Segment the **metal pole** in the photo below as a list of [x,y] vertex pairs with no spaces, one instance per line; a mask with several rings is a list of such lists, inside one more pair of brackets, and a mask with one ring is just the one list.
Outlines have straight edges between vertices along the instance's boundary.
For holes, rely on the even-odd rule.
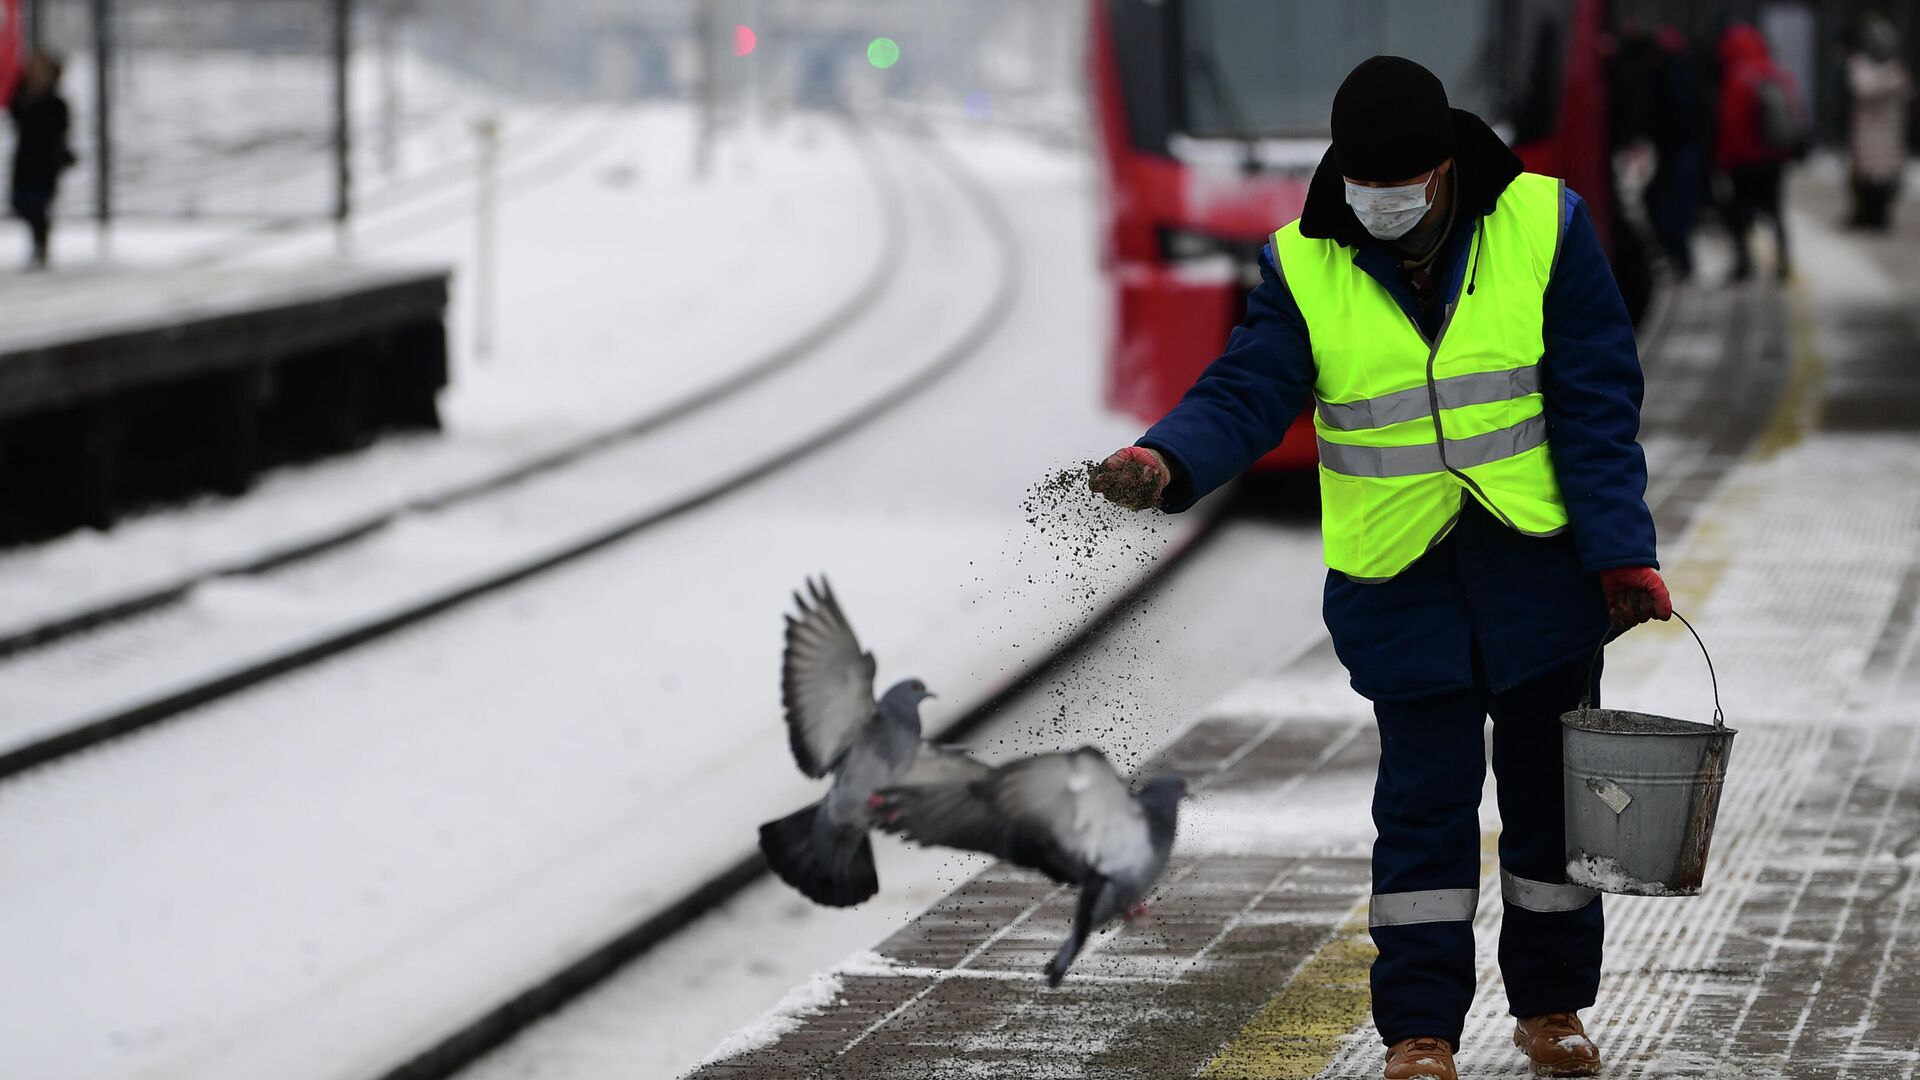
[[26,8],[27,34],[26,40],[30,49],[40,51],[43,47],[45,38],[43,26],[44,14],[44,0],[28,0]]
[[95,154],[95,211],[103,245],[112,215],[111,180],[111,154],[112,144],[110,124],[111,101],[110,66],[112,61],[111,0],[92,0],[91,9],[92,15],[95,75]]
[[[768,124],[767,87],[763,69],[768,62],[768,49],[762,46],[744,67],[744,76],[747,81],[748,108],[752,115],[750,123],[763,131]],[[765,35],[768,29],[765,6],[760,0],[754,0],[746,13],[751,25]]]
[[336,179],[335,219],[341,229],[342,243],[345,238],[344,228],[351,211],[351,182],[349,94],[349,76],[352,0],[334,0],[333,48],[335,65],[334,91]]
[[378,33],[381,91],[381,108],[380,151],[382,172],[390,177],[397,168],[398,148],[397,144],[400,114],[399,87],[396,52],[400,18],[396,0],[385,0],[380,7]]
[[717,18],[713,0],[698,0],[695,16],[696,55],[699,63],[699,120],[695,158],[696,177],[703,181],[709,177],[712,166],[713,147],[718,119],[718,63],[714,41]]
[[478,141],[476,199],[475,310],[474,348],[476,357],[484,360],[491,355],[493,343],[495,216],[495,173],[499,128],[498,118],[490,114],[477,119],[473,128]]

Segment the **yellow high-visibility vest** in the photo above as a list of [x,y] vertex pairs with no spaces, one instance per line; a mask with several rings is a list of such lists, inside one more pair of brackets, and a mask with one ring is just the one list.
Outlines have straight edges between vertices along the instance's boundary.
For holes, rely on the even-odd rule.
[[1296,221],[1272,234],[1277,263],[1308,327],[1316,373],[1315,388],[1324,553],[1328,566],[1361,581],[1390,580],[1446,536],[1469,494],[1510,527],[1529,535],[1550,535],[1567,527],[1567,515],[1547,443],[1539,364],[1543,354],[1544,299],[1563,233],[1563,181],[1525,172],[1510,183],[1470,240],[1469,263],[1478,260],[1474,293],[1463,290],[1443,316],[1438,336],[1430,342],[1380,283],[1355,265],[1353,252],[1328,239],[1304,238]]

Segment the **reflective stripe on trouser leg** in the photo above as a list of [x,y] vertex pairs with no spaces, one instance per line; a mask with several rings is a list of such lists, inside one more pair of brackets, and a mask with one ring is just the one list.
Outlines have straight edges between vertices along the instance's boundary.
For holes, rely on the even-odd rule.
[[1520,877],[1503,868],[1501,872],[1502,895],[1506,904],[1539,913],[1551,913],[1577,911],[1591,903],[1600,894],[1594,889],[1568,883],[1547,883]]
[[1433,1036],[1458,1042],[1475,987],[1474,911],[1477,905],[1481,847],[1478,811],[1485,765],[1483,735],[1486,695],[1476,688],[1410,700],[1374,702],[1382,746],[1372,810],[1377,831],[1372,860],[1371,936],[1379,951],[1370,974],[1373,1013],[1380,1035],[1389,1043],[1410,1037]]
[[1577,704],[1588,682],[1590,657],[1583,655],[1493,697],[1493,763],[1502,824],[1500,851],[1505,904],[1498,954],[1510,1010],[1526,1017],[1556,1011],[1574,1011],[1594,1004],[1604,956],[1604,901],[1556,883],[1565,881],[1564,780],[1560,715]]
[[1370,927],[1400,926],[1449,921],[1472,921],[1478,901],[1478,890],[1469,888],[1415,891],[1372,895],[1370,906]]

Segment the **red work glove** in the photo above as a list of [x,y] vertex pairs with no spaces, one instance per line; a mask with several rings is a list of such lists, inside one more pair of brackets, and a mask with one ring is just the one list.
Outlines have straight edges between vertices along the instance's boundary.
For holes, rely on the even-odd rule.
[[1659,574],[1650,567],[1606,569],[1598,573],[1606,599],[1609,614],[1615,629],[1626,629],[1652,619],[1669,620],[1674,612],[1668,590]]
[[1172,477],[1166,461],[1158,452],[1143,447],[1129,446],[1116,452],[1091,470],[1089,483],[1092,491],[1104,495],[1109,501],[1127,509],[1142,510],[1156,506]]

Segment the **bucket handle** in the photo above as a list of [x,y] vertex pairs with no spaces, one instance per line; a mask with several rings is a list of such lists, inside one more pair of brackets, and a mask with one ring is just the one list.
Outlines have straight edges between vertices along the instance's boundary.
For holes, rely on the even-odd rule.
[[[1697,631],[1687,619],[1676,610],[1672,614],[1683,623],[1700,647],[1706,661],[1712,686],[1714,701],[1714,728],[1724,730],[1725,722],[1718,691],[1717,676],[1710,654]],[[1589,665],[1588,676],[1580,704],[1581,709],[1589,709],[1592,705],[1593,674],[1604,647],[1597,648]]]

